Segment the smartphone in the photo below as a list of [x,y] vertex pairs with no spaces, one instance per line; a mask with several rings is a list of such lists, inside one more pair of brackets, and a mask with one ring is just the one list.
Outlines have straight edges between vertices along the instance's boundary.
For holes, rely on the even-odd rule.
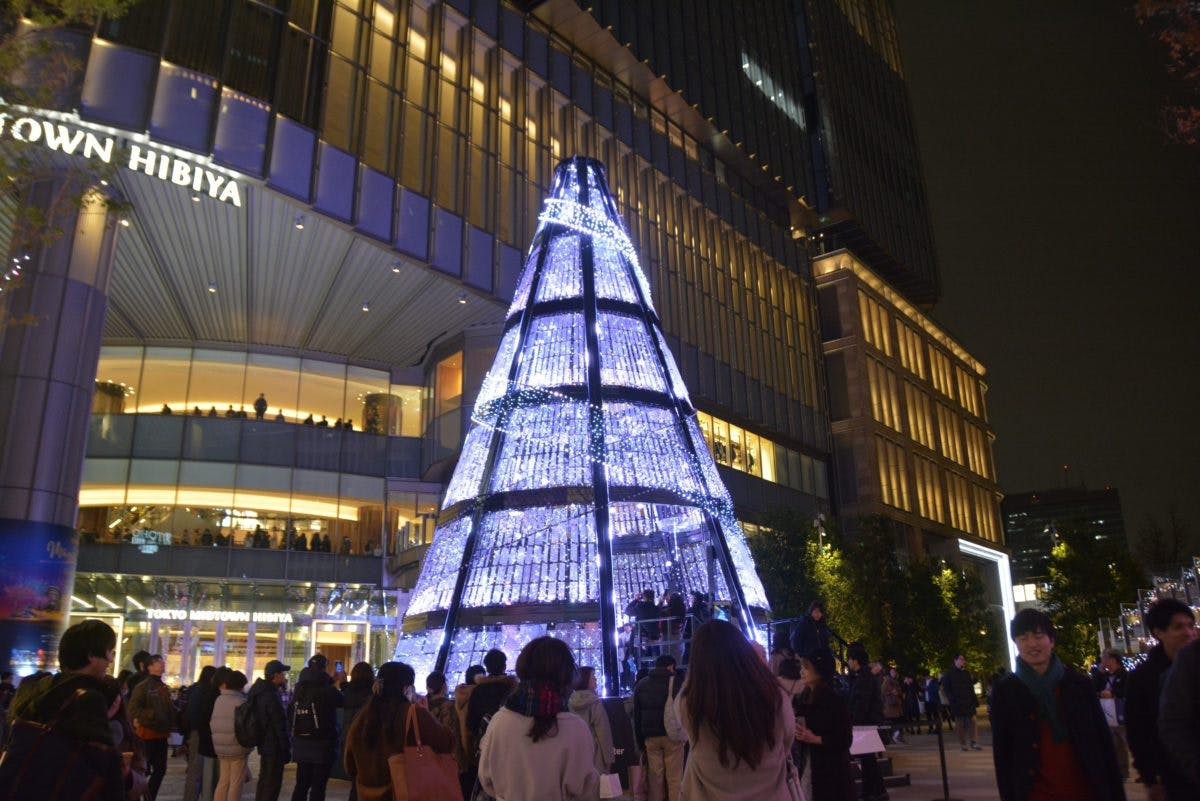
[[335,673],[344,673],[344,662],[339,660],[335,662]]

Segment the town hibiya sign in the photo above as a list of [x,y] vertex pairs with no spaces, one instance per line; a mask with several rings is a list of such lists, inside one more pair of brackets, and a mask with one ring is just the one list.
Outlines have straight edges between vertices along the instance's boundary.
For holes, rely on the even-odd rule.
[[192,191],[242,208],[242,193],[238,181],[203,165],[158,148],[148,141],[136,142],[89,128],[44,117],[39,114],[19,112],[25,116],[0,111],[0,140],[9,139],[22,143],[41,146],[51,151],[99,162],[107,165],[116,164]]

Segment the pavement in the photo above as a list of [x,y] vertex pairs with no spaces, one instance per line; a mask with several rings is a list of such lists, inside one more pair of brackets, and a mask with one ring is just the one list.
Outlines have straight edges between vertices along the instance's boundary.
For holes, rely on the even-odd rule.
[[[985,716],[981,716],[979,725],[980,751],[962,752],[954,732],[947,732],[945,742],[950,798],[962,801],[994,801],[998,798],[990,744],[990,733]],[[907,743],[890,746],[887,753],[893,760],[893,771],[898,774],[909,773],[911,786],[891,788],[889,792],[891,801],[944,801],[936,735],[908,735]],[[158,795],[158,801],[181,801],[186,764],[183,758],[171,758],[168,763],[168,773]],[[347,801],[350,784],[347,780],[330,779],[327,795],[328,801]],[[1127,801],[1149,801],[1144,786],[1130,780],[1125,787]],[[289,801],[294,785],[296,765],[290,764],[285,771],[281,801]],[[254,783],[245,787],[242,797],[245,801],[253,801]],[[257,777],[258,759],[256,754],[251,756],[250,768]]]

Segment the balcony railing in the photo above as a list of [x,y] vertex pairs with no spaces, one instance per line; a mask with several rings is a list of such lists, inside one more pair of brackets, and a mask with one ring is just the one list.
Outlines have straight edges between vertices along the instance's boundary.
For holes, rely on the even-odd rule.
[[314,581],[333,583],[382,584],[384,557],[238,547],[214,547],[160,546],[157,551],[146,553],[138,545],[126,544],[81,543],[77,568],[79,572],[125,575],[173,576],[199,578],[252,579],[271,581]]

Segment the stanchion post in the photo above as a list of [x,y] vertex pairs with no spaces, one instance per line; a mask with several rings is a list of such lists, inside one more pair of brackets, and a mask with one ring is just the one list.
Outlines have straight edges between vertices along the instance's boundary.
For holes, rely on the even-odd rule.
[[943,788],[943,796],[939,798],[933,799],[933,801],[962,801],[962,799],[952,799],[949,793],[948,776],[942,728],[943,721],[939,712],[936,730]]

